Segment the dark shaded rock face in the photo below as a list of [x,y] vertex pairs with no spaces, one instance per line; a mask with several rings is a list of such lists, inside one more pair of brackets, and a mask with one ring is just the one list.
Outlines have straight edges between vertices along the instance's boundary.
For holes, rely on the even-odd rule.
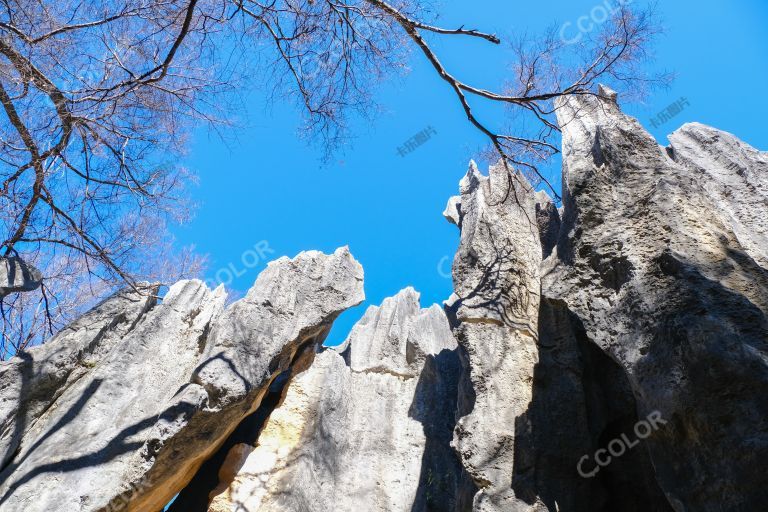
[[[494,165],[485,176],[473,165],[443,214],[460,229],[461,239],[453,265],[454,292],[444,306],[420,307],[418,293],[409,287],[367,311],[338,350],[319,346],[338,313],[362,300],[362,270],[345,248],[327,256],[313,251],[271,263],[242,300],[225,308],[223,293],[192,280],[175,284],[162,301],[124,291],[105,301],[44,344],[0,365],[0,511],[157,512],[177,493],[172,512],[286,512],[328,510],[347,512],[749,512],[767,509],[768,489],[768,156],[723,132],[697,124],[687,124],[670,136],[671,146],[663,149],[635,120],[621,113],[613,93],[602,88],[599,95],[563,99],[556,107],[563,132],[563,206],[559,208],[520,177]],[[14,290],[30,279],[6,278]]]
[[686,125],[669,137],[673,145],[665,151],[635,120],[622,114],[614,101],[590,96],[561,101],[558,114],[563,130],[565,212],[557,252],[544,265],[542,288],[545,297],[562,302],[583,325],[586,337],[621,368],[634,397],[638,419],[656,413],[662,422],[645,443],[653,465],[655,479],[674,511],[756,510],[768,502],[765,472],[768,467],[768,398],[763,391],[768,383],[768,270],[765,263],[765,219],[768,213],[768,157],[727,134],[699,125]]
[[597,466],[592,455],[601,449],[607,449],[610,442],[626,435],[631,444],[637,440],[633,430],[638,421],[636,402],[629,382],[622,369],[589,339],[579,318],[562,301],[543,299],[539,314],[539,362],[534,370],[533,395],[527,414],[532,427],[536,457],[536,476],[531,488],[551,510],[602,511],[613,512],[672,511],[655,479],[647,448],[639,444],[604,467]]
[[[686,125],[669,137],[673,145],[664,149],[633,119],[621,113],[610,91],[601,90],[600,95],[570,98],[557,105],[563,133],[563,208],[559,211],[543,193],[532,207],[522,179],[508,186],[493,167],[488,178],[478,177],[473,169],[461,183],[462,197],[450,199],[445,215],[461,229],[461,244],[453,266],[456,294],[447,305],[464,356],[465,377],[474,400],[459,413],[454,445],[478,488],[471,508],[476,511],[708,511],[761,509],[768,500],[765,475],[768,464],[768,400],[765,395],[768,366],[766,231],[768,212],[768,157],[725,133],[699,125]],[[535,219],[543,260],[531,248],[531,235],[522,219]],[[515,329],[533,333],[536,350],[533,355]],[[514,202],[488,201],[495,189],[497,197],[515,196]],[[522,303],[534,308],[520,315]]]

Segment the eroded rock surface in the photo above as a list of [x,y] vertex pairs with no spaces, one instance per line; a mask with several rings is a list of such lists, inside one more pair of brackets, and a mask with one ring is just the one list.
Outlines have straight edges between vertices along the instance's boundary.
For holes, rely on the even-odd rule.
[[708,214],[718,216],[723,224],[731,230],[746,253],[765,269],[768,269],[768,222],[765,215],[768,208],[768,153],[759,151],[728,133],[697,123],[688,123],[669,136],[670,144],[668,153],[675,161],[681,164],[697,178],[699,190],[708,194],[714,207]]
[[326,349],[317,354],[310,368],[295,377],[286,388],[284,398],[268,419],[255,446],[239,444],[232,449],[220,473],[224,484],[215,491],[210,510],[216,512],[239,510],[280,511],[312,510],[387,511],[465,510],[458,501],[462,484],[461,468],[449,445],[455,418],[459,366],[455,342],[442,309],[437,306],[420,310],[417,292],[407,288],[378,307],[370,307],[340,349]]
[[25,292],[35,290],[41,285],[42,279],[42,275],[40,271],[20,258],[15,256],[9,257],[0,257],[0,298],[15,292]]
[[560,232],[561,223],[560,212],[546,191],[540,190],[535,193],[536,220],[538,225],[543,258],[547,258],[552,252],[558,241]]
[[729,135],[700,125],[687,125],[671,136],[671,150],[660,147],[636,120],[623,114],[614,100],[581,95],[560,102],[558,117],[563,128],[564,192],[565,212],[557,252],[547,263],[543,287],[544,296],[564,303],[584,326],[586,336],[623,369],[635,398],[639,418],[657,412],[665,423],[646,440],[658,483],[675,511],[751,510],[768,501],[763,469],[768,459],[768,399],[762,391],[768,384],[768,274],[765,268],[766,156]]
[[220,312],[224,301],[223,292],[212,293],[200,281],[184,281],[172,286],[161,303],[143,315],[136,324],[97,359],[87,359],[84,365],[86,370],[70,376],[72,380],[38,417],[24,434],[17,452],[2,474],[0,509],[12,511],[77,510],[99,510],[151,466],[151,462],[140,453],[163,408],[189,378],[199,358],[198,342],[212,318]]
[[[768,498],[765,482],[768,452],[768,236],[768,155],[719,130],[690,123],[670,135],[670,147],[661,147],[638,123],[620,111],[615,93],[603,88],[598,94],[561,99],[557,106],[563,134],[563,207],[498,165],[484,177],[473,164],[443,214],[461,230],[461,241],[453,264],[454,292],[444,307],[420,308],[418,294],[409,288],[367,311],[340,348],[319,348],[338,313],[362,301],[362,269],[345,248],[328,255],[312,251],[271,263],[243,299],[225,308],[223,290],[211,291],[199,281],[177,282],[160,302],[148,294],[122,292],[100,304],[45,344],[0,365],[0,511],[159,511],[180,490],[171,512],[426,511],[719,512],[762,510]],[[647,418],[655,418],[639,443],[636,427]]]
[[[314,251],[272,262],[244,298],[225,309],[223,288],[211,291],[200,281],[183,281],[172,286],[162,301],[120,331],[119,314],[111,320],[119,325],[110,327],[105,314],[98,308],[62,333],[76,340],[69,345],[62,341],[39,349],[46,354],[57,349],[73,352],[58,357],[68,365],[85,366],[85,370],[69,373],[70,383],[46,405],[34,405],[36,412],[45,409],[21,435],[6,436],[18,447],[1,474],[0,509],[11,511],[65,510],[70,511],[123,510],[158,511],[179,491],[245,416],[257,409],[270,383],[290,365],[296,353],[306,346],[321,342],[337,314],[363,300],[362,269],[345,247],[328,256]],[[80,357],[78,347],[92,338],[110,337],[108,344],[96,346],[99,357]],[[124,299],[117,297],[99,307],[103,310]],[[126,318],[137,316],[133,308],[123,311]],[[18,361],[4,364],[5,372]],[[20,404],[32,401],[27,397],[21,397]]]
[[540,295],[539,269],[542,256],[533,192],[525,179],[511,176],[503,166],[490,167],[489,176],[482,176],[473,163],[460,184],[461,197],[450,201],[446,216],[461,228],[461,241],[453,266],[454,293],[447,306],[464,359],[466,392],[459,411],[462,416],[456,426],[453,443],[466,470],[480,489],[474,498],[473,511],[491,511],[546,510],[545,505],[528,491],[534,472],[534,462],[530,423],[524,415],[531,400],[534,368],[537,362],[538,315]]
[[131,331],[142,316],[155,305],[156,288],[150,288],[145,295],[124,291],[104,301],[61,331],[45,344],[22,352],[17,356],[0,365],[0,467],[4,467],[14,457],[22,438],[57,398],[85,375]]

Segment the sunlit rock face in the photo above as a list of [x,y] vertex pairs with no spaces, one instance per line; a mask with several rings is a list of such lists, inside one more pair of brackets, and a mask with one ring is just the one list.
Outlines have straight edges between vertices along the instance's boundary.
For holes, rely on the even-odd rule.
[[453,443],[467,471],[479,488],[474,498],[474,511],[545,510],[544,504],[535,498],[531,504],[510,482],[515,478],[526,478],[533,467],[532,458],[520,468],[520,459],[533,454],[530,423],[524,416],[532,397],[533,372],[538,359],[537,347],[540,288],[539,268],[542,256],[533,190],[521,176],[512,177],[501,164],[490,168],[489,176],[483,176],[473,163],[460,184],[461,196],[450,200],[445,214],[448,220],[458,225],[461,231],[461,242],[453,263],[454,293],[447,305],[464,359],[464,387],[473,391],[462,402],[461,417],[456,426]]
[[379,307],[370,307],[341,347],[321,351],[307,370],[295,376],[287,386],[282,400],[267,420],[255,446],[237,445],[231,450],[220,472],[222,483],[214,492],[210,510],[220,512],[242,509],[264,511],[329,510],[351,511],[432,510],[463,510],[461,487],[469,485],[449,444],[455,419],[459,364],[456,344],[442,309],[436,306],[420,310],[417,292],[410,288],[387,300]]
[[705,193],[713,207],[708,213],[717,217],[725,228],[731,232],[744,252],[764,269],[768,269],[768,223],[764,217],[768,200],[768,153],[759,151],[728,133],[697,123],[688,123],[669,136],[671,144],[667,149],[669,156],[695,176],[701,194]]
[[32,512],[36,511],[161,510],[245,417],[258,408],[270,383],[293,363],[294,355],[306,346],[320,344],[338,313],[362,301],[362,269],[344,247],[332,255],[310,252],[272,262],[243,299],[224,309],[225,296],[221,288],[211,292],[201,281],[182,281],[172,286],[161,302],[128,293],[117,294],[68,327],[48,343],[0,366],[3,396],[0,439],[4,460],[0,490],[0,510]]
[[12,257],[4,256],[0,258],[0,298],[16,292],[26,292],[34,290],[41,286],[43,277],[40,271],[36,268],[28,264],[19,257]]
[[344,247],[329,256],[313,251],[272,262],[243,299],[226,307],[224,293],[195,280],[178,282],[159,300],[156,289],[117,293],[40,346],[0,364],[0,511],[159,512],[175,497],[169,512],[343,511],[404,512],[708,512],[764,510],[768,497],[764,474],[768,468],[768,225],[768,155],[721,131],[698,124],[685,124],[661,147],[636,120],[621,113],[615,93],[602,87],[597,93],[558,100],[557,113],[563,136],[563,201],[560,205],[499,164],[484,174],[473,164],[443,214],[460,229],[459,247],[453,263],[454,292],[443,306],[420,307],[418,292],[409,288],[367,310],[340,348],[321,347],[335,317],[363,300],[363,270]]

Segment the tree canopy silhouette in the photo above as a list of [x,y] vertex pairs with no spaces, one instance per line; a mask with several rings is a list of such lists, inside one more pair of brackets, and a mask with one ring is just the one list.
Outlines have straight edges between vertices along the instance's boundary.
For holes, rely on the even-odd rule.
[[[141,280],[168,281],[197,272],[200,260],[188,252],[172,251],[166,223],[184,221],[189,210],[184,189],[193,176],[176,163],[192,127],[203,121],[215,127],[228,125],[231,97],[248,85],[249,77],[262,75],[272,94],[293,99],[304,114],[307,133],[316,135],[329,152],[349,135],[347,119],[350,112],[369,112],[376,101],[376,84],[406,69],[411,53],[426,59],[454,96],[470,123],[487,137],[490,152],[507,167],[511,178],[523,174],[534,182],[547,181],[539,166],[559,151],[553,100],[562,95],[592,94],[598,80],[638,90],[654,79],[642,71],[651,39],[657,31],[650,13],[619,7],[609,20],[576,42],[560,38],[554,29],[538,38],[521,37],[509,42],[515,59],[509,81],[496,92],[472,85],[472,77],[461,78],[443,64],[432,44],[434,37],[478,38],[494,45],[503,44],[501,36],[463,27],[440,27],[426,1],[410,0],[387,2],[376,0],[109,0],[105,1],[59,0],[52,2],[2,0],[0,6],[0,252],[6,256],[19,256],[42,271],[43,285],[39,291],[7,296],[2,305],[3,334],[0,357],[8,357],[64,325],[75,314],[118,285],[138,287]],[[507,127],[490,127],[472,108],[475,101],[492,101],[510,110]]]

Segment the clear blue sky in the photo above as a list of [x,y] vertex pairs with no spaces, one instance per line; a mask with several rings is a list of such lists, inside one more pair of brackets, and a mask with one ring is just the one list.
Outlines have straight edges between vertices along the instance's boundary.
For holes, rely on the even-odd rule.
[[[242,128],[226,143],[202,130],[195,135],[186,165],[200,176],[199,185],[191,191],[199,207],[191,223],[175,230],[179,245],[195,244],[199,252],[209,255],[208,279],[230,265],[240,274],[231,287],[244,293],[267,262],[249,268],[242,263],[242,254],[264,240],[273,252],[270,259],[311,249],[327,252],[346,244],[365,269],[366,304],[342,314],[326,343],[339,344],[367,305],[377,304],[410,284],[422,293],[422,306],[442,302],[451,293],[450,261],[458,243],[458,230],[443,219],[441,212],[483,139],[467,122],[450,91],[418,53],[412,53],[411,72],[405,79],[382,84],[377,95],[384,112],[375,123],[352,126],[358,137],[353,146],[323,167],[320,151],[296,137],[301,119],[293,107],[279,104],[266,108],[266,97],[257,91],[247,97]],[[658,10],[667,33],[657,42],[654,66],[676,72],[677,78],[671,89],[654,93],[645,104],[625,107],[650,128],[650,118],[683,96],[691,105],[676,118],[650,131],[664,144],[667,135],[686,121],[699,121],[733,133],[759,149],[768,150],[768,99],[768,3],[764,0],[679,0],[662,2]],[[575,20],[600,4],[602,0],[578,0],[539,2],[511,2],[507,0],[438,1],[442,14],[440,24],[449,28],[464,25],[501,35],[539,31],[551,25]],[[506,49],[478,41],[433,37],[434,46],[449,69],[473,84],[494,87],[503,81],[510,57]],[[426,144],[404,157],[397,155],[397,147],[429,125],[437,132]],[[559,168],[551,171],[559,188]],[[251,263],[254,251],[245,257]]]

